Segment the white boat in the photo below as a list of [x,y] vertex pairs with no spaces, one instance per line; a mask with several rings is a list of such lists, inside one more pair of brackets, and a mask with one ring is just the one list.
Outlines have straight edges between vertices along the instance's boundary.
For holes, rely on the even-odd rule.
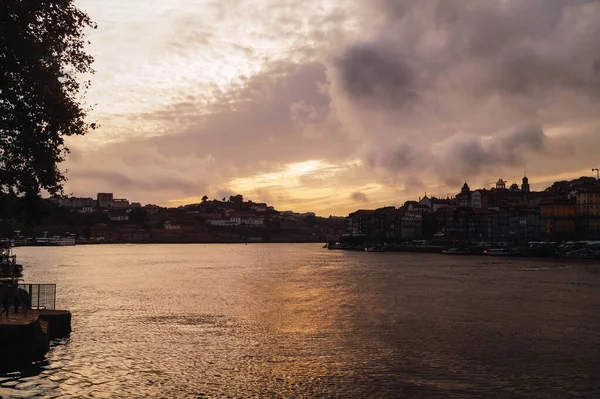
[[75,238],[71,237],[66,237],[55,236],[51,237],[43,237],[35,239],[35,245],[48,246],[72,246],[76,245]]

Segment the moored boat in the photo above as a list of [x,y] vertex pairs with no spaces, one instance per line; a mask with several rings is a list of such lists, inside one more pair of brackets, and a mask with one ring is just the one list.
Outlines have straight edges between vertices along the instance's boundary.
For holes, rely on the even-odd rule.
[[495,256],[516,256],[520,254],[520,252],[518,249],[502,248],[491,248],[484,251],[485,256],[486,255]]
[[588,247],[584,247],[584,248],[568,252],[564,256],[568,258],[579,259],[600,259],[600,251],[592,249]]
[[470,250],[462,248],[456,248],[455,247],[451,248],[442,250],[443,255],[444,254],[451,255],[468,255],[472,254]]
[[382,246],[372,246],[370,247],[365,247],[365,251],[368,252],[385,252],[385,248]]
[[72,246],[76,245],[75,237],[67,237],[53,236],[51,237],[44,237],[36,238],[34,245],[45,246]]
[[3,240],[0,244],[0,278],[16,278],[22,276],[22,272],[23,268],[22,265],[16,263],[16,255],[11,254],[12,242],[7,240]]

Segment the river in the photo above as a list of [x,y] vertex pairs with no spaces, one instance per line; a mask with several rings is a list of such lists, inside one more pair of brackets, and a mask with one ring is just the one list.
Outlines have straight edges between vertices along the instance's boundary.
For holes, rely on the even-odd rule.
[[73,315],[71,337],[54,342],[45,362],[24,370],[0,375],[0,393],[13,397],[156,398],[318,398],[600,398],[600,267],[599,263],[426,254],[329,251],[316,244],[280,244],[216,245],[111,245],[60,247],[26,247],[14,249],[28,283],[57,283],[57,308],[70,309]]

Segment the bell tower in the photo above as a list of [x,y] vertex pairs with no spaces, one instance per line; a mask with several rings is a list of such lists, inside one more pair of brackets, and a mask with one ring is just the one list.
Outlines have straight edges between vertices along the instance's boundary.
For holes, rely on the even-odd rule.
[[530,192],[530,187],[527,176],[524,176],[522,180],[521,190],[526,193]]

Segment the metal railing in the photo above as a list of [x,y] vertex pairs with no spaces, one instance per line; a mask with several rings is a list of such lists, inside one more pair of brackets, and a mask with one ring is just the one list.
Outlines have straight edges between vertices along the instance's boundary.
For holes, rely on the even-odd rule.
[[56,284],[19,284],[17,289],[27,292],[29,299],[29,305],[31,309],[40,309],[55,310],[56,300]]

